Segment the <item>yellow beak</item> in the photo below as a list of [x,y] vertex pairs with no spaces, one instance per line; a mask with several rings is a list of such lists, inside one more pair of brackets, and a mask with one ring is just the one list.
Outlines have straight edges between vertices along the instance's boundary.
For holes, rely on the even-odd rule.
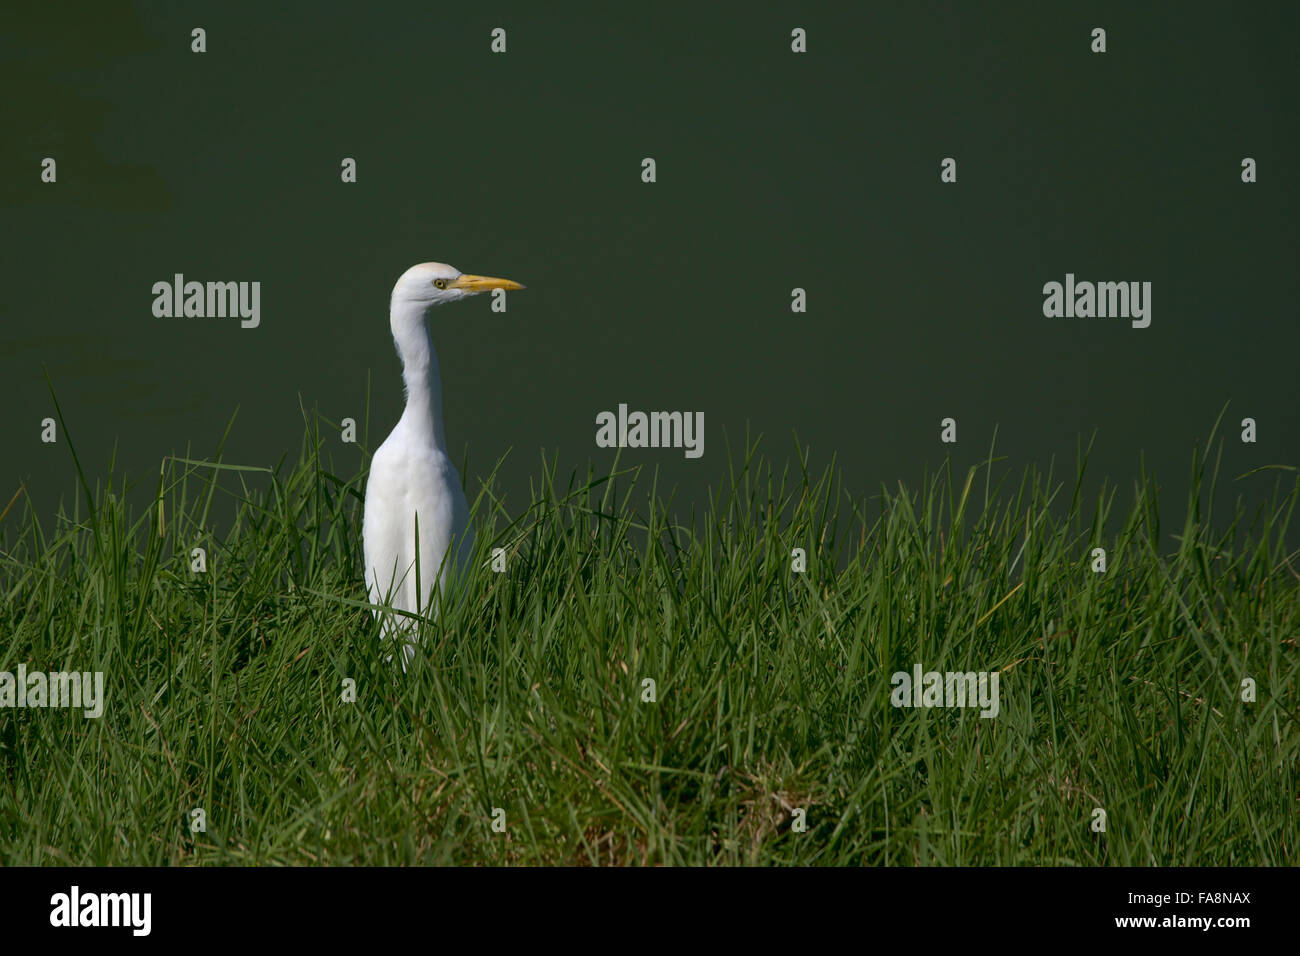
[[480,293],[497,289],[512,290],[517,290],[526,288],[522,284],[508,279],[466,274],[462,275],[448,283],[448,288],[459,289],[471,294]]

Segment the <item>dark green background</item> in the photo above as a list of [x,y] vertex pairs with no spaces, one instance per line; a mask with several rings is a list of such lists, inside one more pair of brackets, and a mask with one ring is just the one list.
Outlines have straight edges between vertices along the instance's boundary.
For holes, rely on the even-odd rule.
[[[211,455],[232,412],[240,410],[226,461],[271,465],[301,440],[299,400],[333,418],[363,417],[368,375],[372,376],[371,443],[376,446],[401,412],[401,386],[386,317],[391,284],[408,265],[430,259],[527,283],[499,316],[485,297],[433,313],[453,453],[470,446],[472,475],[512,448],[503,483],[517,506],[543,447],[560,455],[561,472],[614,458],[594,445],[594,415],[625,401],[633,408],[705,411],[706,456],[689,462],[677,451],[624,452],[624,462],[655,465],[687,504],[726,471],[724,432],[738,445],[748,429],[784,460],[798,435],[821,465],[836,454],[858,495],[917,479],[944,458],[939,419],[958,419],[957,465],[985,455],[993,432],[1012,466],[1052,458],[1071,471],[1077,435],[1098,431],[1095,466],[1128,488],[1144,455],[1178,516],[1192,447],[1229,401],[1225,475],[1296,460],[1300,429],[1297,407],[1297,4],[910,4],[427,4],[194,5],[106,3],[6,8],[3,36],[0,507],[23,480],[48,512],[75,490],[67,448],[39,443],[39,420],[53,412],[40,367],[47,366],[88,472],[106,475],[110,454],[151,489],[163,454]],[[1141,331],[1120,320],[1043,318],[1041,286],[1070,272],[1088,280],[1151,280],[1153,325]],[[261,281],[262,327],[243,331],[236,320],[153,318],[151,285],[178,272],[191,279]],[[1277,471],[1238,482],[1232,491],[1262,496],[1277,480]],[[1260,422],[1257,446],[1236,441],[1243,415]],[[492,27],[508,29],[508,54],[488,52]],[[362,465],[359,449],[336,446],[342,471]],[[42,157],[57,158],[58,184],[39,183]],[[808,29],[809,53],[789,52],[792,27]],[[808,289],[808,314],[789,312],[793,286]],[[1089,52],[1092,27],[1107,28],[1109,53]],[[939,161],[958,160],[958,184],[939,183]],[[359,183],[340,183],[342,157],[357,158]],[[1243,156],[1259,161],[1259,183],[1240,183]],[[192,27],[207,29],[208,53],[190,53]],[[658,183],[639,181],[644,156],[658,160]]]

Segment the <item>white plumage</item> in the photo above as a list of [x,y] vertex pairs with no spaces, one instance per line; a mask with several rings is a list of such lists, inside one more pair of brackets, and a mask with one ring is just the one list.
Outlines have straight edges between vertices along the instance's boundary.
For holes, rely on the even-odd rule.
[[[406,392],[406,407],[395,428],[373,455],[365,494],[363,536],[366,584],[371,603],[427,615],[435,581],[443,588],[448,572],[464,566],[473,549],[473,533],[460,477],[447,452],[442,416],[440,370],[424,318],[432,307],[495,289],[522,289],[522,285],[510,280],[464,274],[450,265],[426,262],[408,269],[397,281],[391,297],[390,326],[402,365]],[[413,619],[375,609],[374,615],[382,620],[382,637],[403,639],[403,668],[413,656],[418,629]]]

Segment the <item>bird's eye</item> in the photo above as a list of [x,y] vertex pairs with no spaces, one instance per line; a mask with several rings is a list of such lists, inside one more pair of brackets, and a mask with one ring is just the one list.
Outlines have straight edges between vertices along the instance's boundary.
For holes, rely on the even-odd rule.
[[438,289],[442,290],[447,288],[448,283],[446,279],[439,278],[439,279],[434,280],[434,286]]

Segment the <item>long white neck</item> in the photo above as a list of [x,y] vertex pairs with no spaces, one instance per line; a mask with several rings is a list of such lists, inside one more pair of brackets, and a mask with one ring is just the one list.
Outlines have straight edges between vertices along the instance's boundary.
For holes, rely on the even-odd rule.
[[428,306],[420,303],[393,303],[390,311],[390,323],[399,356],[402,361],[406,395],[406,405],[399,425],[417,436],[427,436],[435,448],[446,451],[442,411],[440,373],[438,362],[424,318]]

